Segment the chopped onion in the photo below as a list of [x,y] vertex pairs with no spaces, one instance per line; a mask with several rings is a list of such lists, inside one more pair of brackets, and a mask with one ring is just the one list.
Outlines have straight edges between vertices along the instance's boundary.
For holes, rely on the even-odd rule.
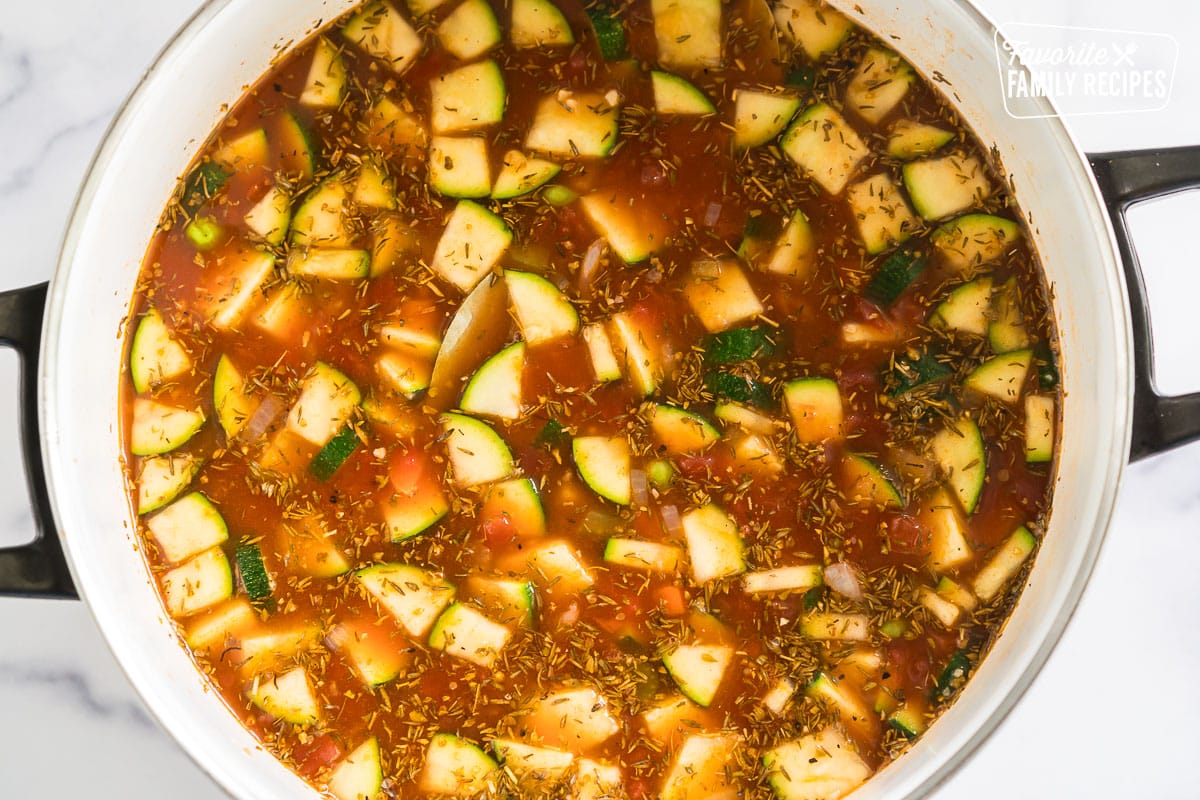
[[682,538],[684,534],[680,514],[675,504],[664,505],[660,509],[660,514],[667,533],[673,537]]
[[833,591],[853,601],[863,600],[863,594],[857,570],[851,565],[845,562],[839,562],[824,568],[823,577],[825,584]]
[[708,228],[713,228],[718,221],[723,207],[721,203],[714,202],[709,204],[706,209],[703,219],[704,226]]
[[578,603],[572,602],[560,616],[558,622],[560,627],[568,627],[573,625],[579,620],[580,614],[580,609]]
[[589,289],[596,275],[604,245],[604,238],[599,238],[592,242],[585,254],[579,274],[579,284],[581,289]]
[[251,443],[256,441],[276,422],[284,408],[283,404],[275,395],[268,395],[259,405],[237,437],[242,442]]
[[634,504],[638,506],[647,506],[649,499],[649,491],[647,475],[643,470],[633,468],[630,472],[631,498]]

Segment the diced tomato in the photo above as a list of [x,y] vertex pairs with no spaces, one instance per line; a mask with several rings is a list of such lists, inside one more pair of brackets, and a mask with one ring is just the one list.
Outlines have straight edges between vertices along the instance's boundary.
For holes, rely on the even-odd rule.
[[908,688],[924,689],[928,686],[931,672],[929,656],[923,640],[897,640],[886,645],[886,669],[895,678],[907,684]]
[[898,515],[891,518],[888,523],[888,536],[892,550],[896,552],[914,554],[924,552],[928,542],[928,532],[925,528],[916,518],[906,515]]
[[406,495],[412,495],[419,489],[428,467],[428,458],[424,453],[417,451],[410,451],[393,458],[390,470],[390,479],[397,492]]
[[677,585],[667,585],[660,588],[655,592],[659,605],[668,616],[682,616],[687,611],[686,599],[683,592]]
[[298,744],[291,754],[299,774],[311,778],[337,761],[342,755],[342,750],[334,739],[328,733],[313,738],[306,743]]
[[494,515],[484,520],[480,526],[480,530],[489,548],[494,550],[503,549],[511,545],[517,541],[517,534],[511,519],[505,515]]

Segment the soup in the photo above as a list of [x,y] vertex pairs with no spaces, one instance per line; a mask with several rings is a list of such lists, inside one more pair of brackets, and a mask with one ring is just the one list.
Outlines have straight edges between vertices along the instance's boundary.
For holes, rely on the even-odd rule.
[[803,1],[652,0],[602,8],[565,0],[414,0],[404,9],[379,1],[352,11],[288,54],[231,110],[182,182],[149,249],[133,305],[124,392],[131,493],[162,600],[201,671],[262,744],[317,789],[339,798],[486,796],[598,798],[840,798],[905,751],[955,697],[1002,627],[1048,518],[1059,403],[1050,297],[1001,172],[937,91],[885,45],[832,10]]

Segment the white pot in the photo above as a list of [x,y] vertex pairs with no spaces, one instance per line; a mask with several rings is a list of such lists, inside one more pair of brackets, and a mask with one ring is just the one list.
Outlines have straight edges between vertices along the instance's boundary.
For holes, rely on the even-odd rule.
[[[350,6],[349,0],[217,0],[200,11],[166,48],[115,120],[89,173],[70,223],[47,305],[38,382],[41,443],[50,498],[75,585],[86,599],[115,654],[149,707],[199,764],[234,796],[246,800],[314,798],[317,794],[259,746],[199,674],[174,632],[142,557],[122,471],[118,389],[123,333],[141,260],[176,181],[229,104],[289,45]],[[996,78],[992,24],[962,0],[861,0],[844,8],[868,28],[878,32],[927,76],[940,72],[965,119],[998,154],[1017,191],[1056,297],[1055,310],[1061,340],[1065,422],[1050,526],[1023,594],[1003,635],[951,709],[906,754],[856,793],[856,799],[919,797],[959,765],[1015,704],[1054,646],[1083,589],[1105,533],[1130,444],[1134,394],[1134,342],[1116,240],[1089,164],[1058,119],[1014,120],[1006,115]]]

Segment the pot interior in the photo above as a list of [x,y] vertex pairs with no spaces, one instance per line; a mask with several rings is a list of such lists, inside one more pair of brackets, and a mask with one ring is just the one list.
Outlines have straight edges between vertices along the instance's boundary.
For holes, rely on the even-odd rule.
[[[154,713],[195,759],[235,796],[258,799],[315,796],[309,787],[263,750],[221,703],[180,646],[138,549],[135,519],[122,474],[117,376],[122,368],[124,328],[141,260],[176,180],[229,105],[288,47],[353,3],[348,0],[226,0],[206,6],[165,50],[115,121],[86,181],[68,231],[50,301],[40,381],[43,444],[56,514],[76,580],[120,662]],[[956,0],[834,2],[858,23],[880,34],[929,78],[936,79],[984,143],[995,148],[1025,213],[1055,297],[1061,345],[1065,419],[1051,525],[1027,585],[1004,634],[959,699],[907,754],[855,793],[860,798],[919,796],[958,764],[1010,708],[1048,654],[1079,597],[1107,524],[1128,445],[1130,402],[1130,347],[1123,286],[1107,221],[1082,156],[1057,119],[1011,119],[1004,110],[993,49],[994,27],[973,8]],[[94,412],[79,413],[85,396]]]

